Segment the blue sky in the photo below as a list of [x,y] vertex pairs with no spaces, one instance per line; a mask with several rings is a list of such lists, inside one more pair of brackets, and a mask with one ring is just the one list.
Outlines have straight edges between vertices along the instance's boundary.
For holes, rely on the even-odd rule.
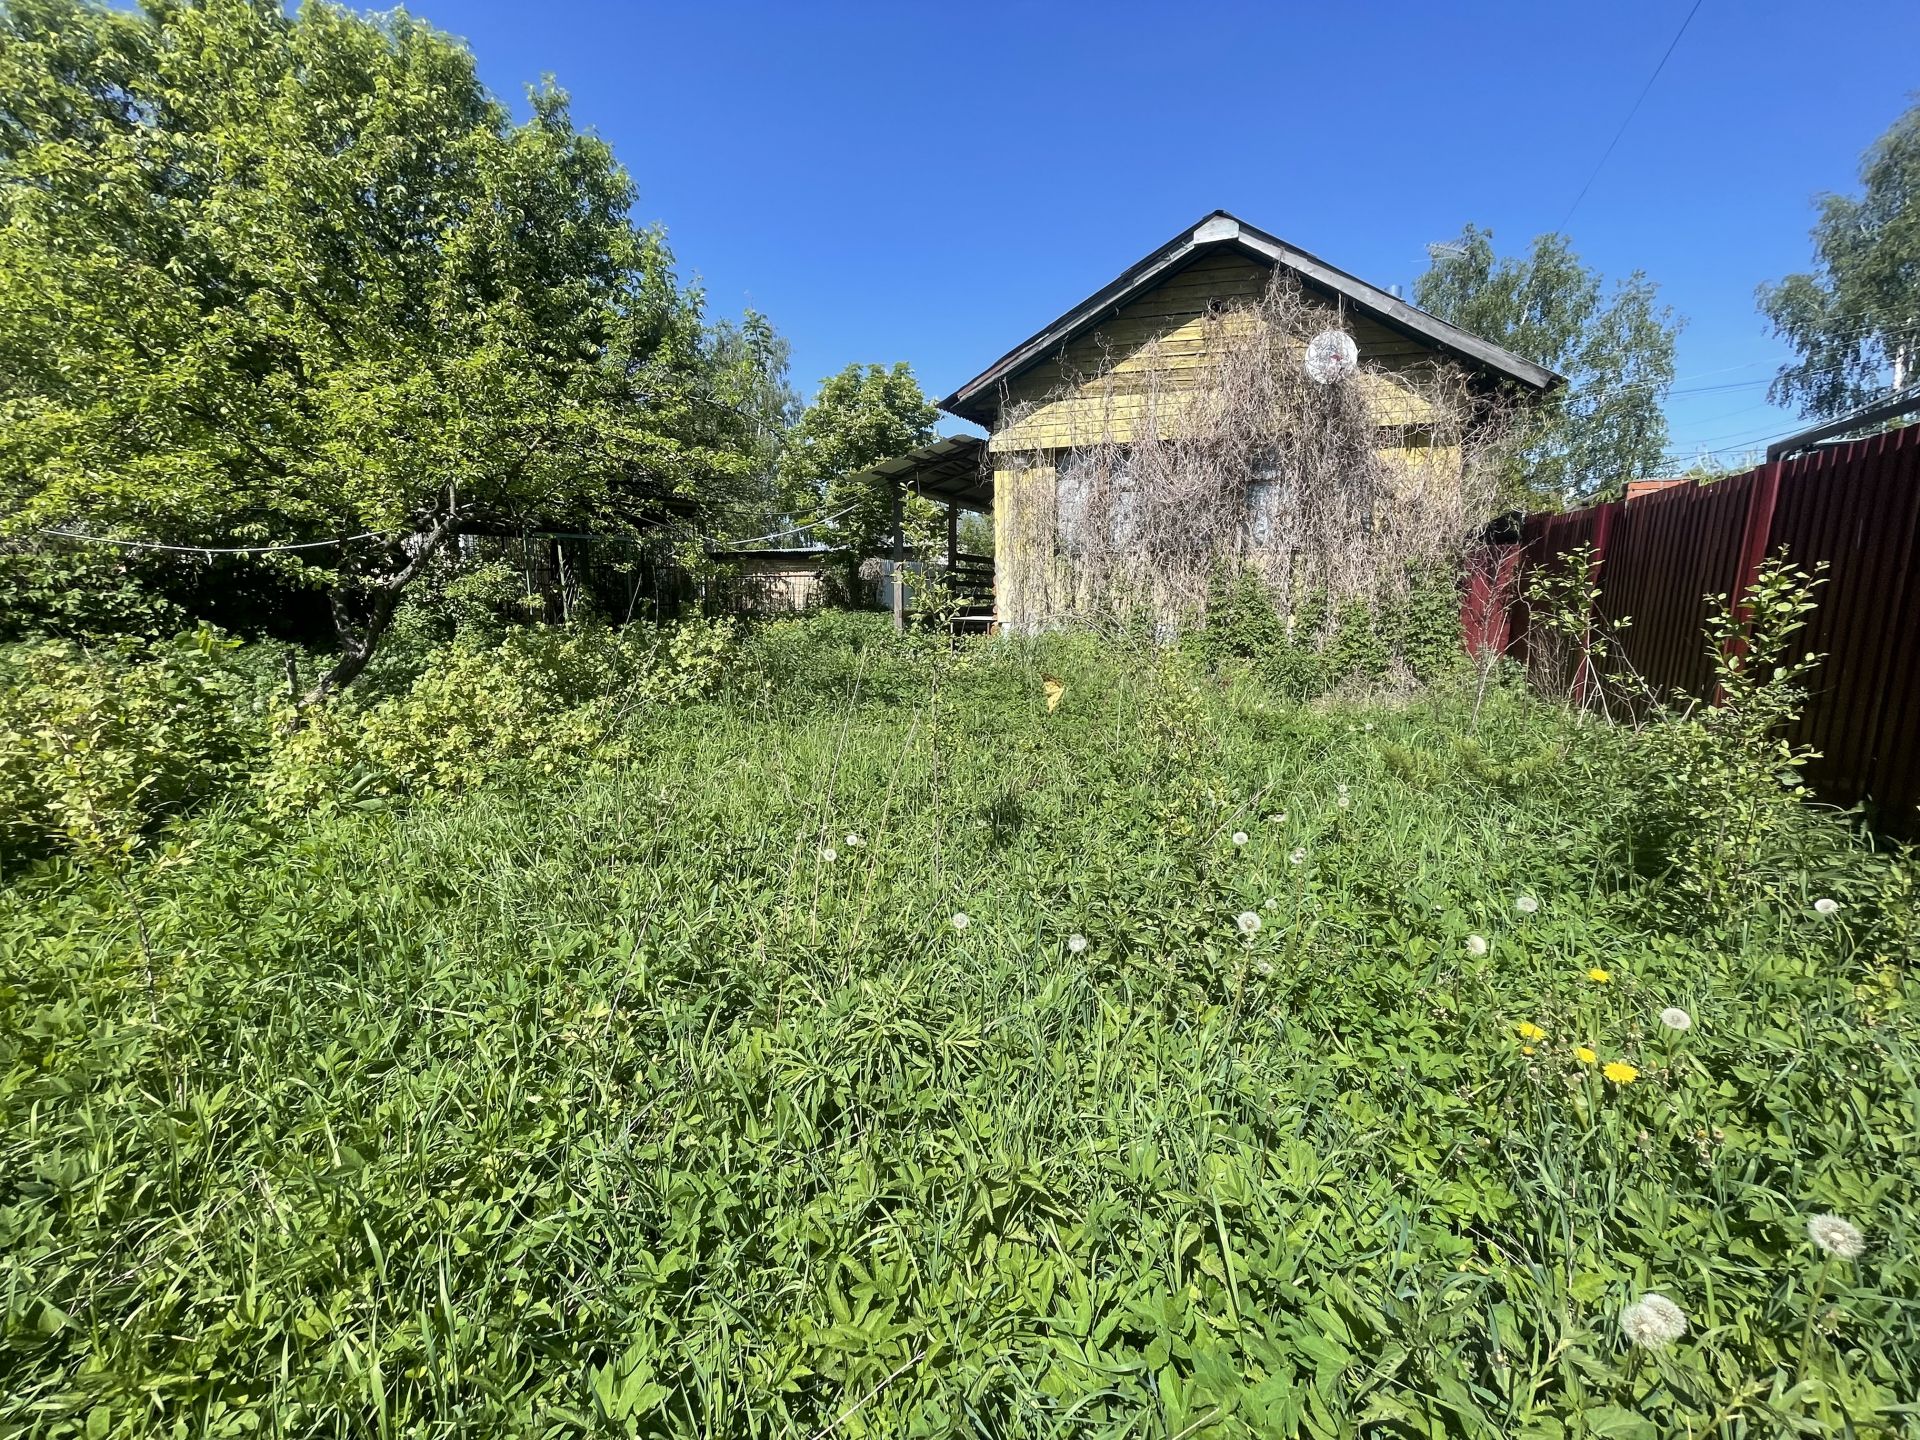
[[[1607,4],[1082,5],[638,4],[505,0],[412,0],[415,13],[469,41],[486,82],[507,98],[547,71],[572,93],[576,119],[609,139],[640,187],[639,218],[665,223],[683,273],[705,284],[717,314],[760,308],[790,340],[802,393],[848,362],[910,361],[930,394],[940,396],[1211,208],[1222,207],[1374,283],[1411,286],[1434,242],[1472,221],[1491,227],[1503,253],[1560,224],[1692,5],[1692,0],[1628,0]],[[1660,78],[1566,227],[1583,258],[1612,276],[1643,268],[1686,321],[1670,413],[1675,451],[1738,449],[1795,427],[1795,417],[1765,404],[1765,382],[1784,353],[1754,309],[1754,286],[1809,264],[1814,194],[1856,188],[1859,156],[1920,91],[1920,5],[1907,0],[1828,4],[1705,0]]]

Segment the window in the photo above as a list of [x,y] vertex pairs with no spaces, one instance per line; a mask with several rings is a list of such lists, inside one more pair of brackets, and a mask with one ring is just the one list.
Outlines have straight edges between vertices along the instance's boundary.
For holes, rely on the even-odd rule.
[[1125,451],[1109,448],[1062,452],[1056,467],[1056,553],[1077,557],[1101,548],[1122,549],[1133,543],[1137,506]]
[[1286,498],[1277,452],[1270,450],[1255,458],[1250,471],[1246,495],[1246,521],[1249,546],[1255,549],[1272,548],[1279,544],[1283,531],[1282,516]]

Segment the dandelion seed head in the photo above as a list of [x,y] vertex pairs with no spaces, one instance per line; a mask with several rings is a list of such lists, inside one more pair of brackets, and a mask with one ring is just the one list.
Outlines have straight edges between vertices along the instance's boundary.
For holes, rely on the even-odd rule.
[[951,918],[951,924],[956,931],[964,931],[970,925],[970,918],[965,912],[955,912]]
[[845,837],[845,843],[848,848],[859,848],[864,846],[866,842],[862,836],[856,832],[848,832]]
[[1249,910],[1241,913],[1238,917],[1236,922],[1240,931],[1244,934],[1250,936],[1257,933],[1262,927],[1263,921],[1257,912]]
[[837,853],[833,847],[829,846],[822,846],[819,850],[819,854],[822,861],[829,864],[834,862],[837,858]]
[[1854,1261],[1864,1252],[1865,1238],[1860,1229],[1843,1218],[1829,1213],[1812,1216],[1807,1223],[1808,1238],[1822,1251],[1844,1261]]
[[1306,853],[1303,847],[1296,847],[1288,856],[1290,863],[1296,866],[1303,864],[1306,858]]
[[1623,1309],[1619,1318],[1622,1331],[1629,1343],[1650,1350],[1664,1349],[1686,1333],[1689,1324],[1679,1306],[1669,1298],[1656,1292],[1648,1292]]
[[1827,897],[1823,897],[1814,901],[1813,908],[1819,914],[1826,917],[1830,917],[1837,913],[1841,907],[1837,901]]
[[1245,846],[1249,841],[1249,837],[1246,831],[1237,831],[1232,834],[1231,839],[1232,843],[1237,847]]
[[1688,1030],[1692,1024],[1691,1016],[1683,1009],[1676,1007],[1667,1007],[1660,1012],[1659,1019],[1664,1026],[1677,1032]]
[[1489,952],[1489,944],[1485,937],[1475,934],[1470,934],[1465,940],[1465,947],[1469,955],[1475,958],[1484,958]]
[[1539,910],[1539,902],[1535,897],[1523,894],[1516,899],[1515,907],[1520,913],[1532,915]]
[[1069,936],[1066,943],[1070,953],[1077,954],[1083,953],[1088,945],[1087,939],[1083,934],[1075,933]]

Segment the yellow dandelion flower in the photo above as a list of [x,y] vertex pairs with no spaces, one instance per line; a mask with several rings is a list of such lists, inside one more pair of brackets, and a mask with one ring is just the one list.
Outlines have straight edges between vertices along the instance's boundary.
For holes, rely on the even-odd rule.
[[1578,1046],[1574,1052],[1575,1058],[1582,1063],[1590,1065],[1596,1063],[1598,1059],[1597,1054],[1593,1049],[1587,1046]]
[[1599,967],[1592,967],[1586,973],[1589,980],[1595,983],[1604,984],[1610,982],[1612,977],[1609,971]]
[[1516,1025],[1516,1032],[1523,1040],[1532,1041],[1537,1041],[1545,1037],[1546,1032],[1542,1028],[1531,1022],[1521,1022]]
[[1520,1052],[1525,1056],[1531,1057],[1536,1053],[1534,1045],[1523,1045]]
[[1621,1061],[1614,1061],[1605,1065],[1602,1072],[1605,1078],[1614,1084],[1624,1086],[1636,1080],[1639,1073],[1636,1067]]

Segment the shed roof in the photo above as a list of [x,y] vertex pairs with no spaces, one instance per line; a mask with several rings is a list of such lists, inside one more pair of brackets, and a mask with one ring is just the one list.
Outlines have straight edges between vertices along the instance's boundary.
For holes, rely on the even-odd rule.
[[1133,298],[1205,255],[1234,248],[1270,265],[1287,267],[1311,289],[1335,295],[1384,325],[1455,356],[1471,366],[1539,392],[1565,383],[1560,375],[1432,315],[1254,227],[1223,210],[1216,210],[1173,238],[939,402],[941,409],[983,425],[994,422],[998,386],[1041,362],[1061,346],[1090,331]]
[[984,463],[986,442],[977,436],[951,436],[872,466],[852,477],[856,479],[881,479],[928,498],[955,503],[964,508],[990,513],[993,501],[992,483]]

